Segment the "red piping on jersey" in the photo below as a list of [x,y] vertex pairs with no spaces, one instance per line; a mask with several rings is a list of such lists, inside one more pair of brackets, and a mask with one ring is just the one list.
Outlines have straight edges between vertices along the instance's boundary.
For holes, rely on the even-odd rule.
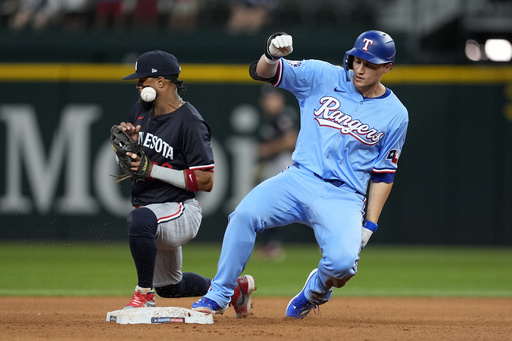
[[374,173],[380,173],[378,174],[385,173],[394,173],[396,172],[395,168],[394,170],[388,169],[382,169],[378,170],[374,169],[371,171]]
[[281,58],[278,63],[278,67],[277,74],[278,76],[276,82],[272,83],[273,86],[277,86],[281,81],[282,75],[282,67],[283,59]]
[[200,170],[214,172],[214,165],[205,165],[203,166],[190,166],[189,169],[192,170]]

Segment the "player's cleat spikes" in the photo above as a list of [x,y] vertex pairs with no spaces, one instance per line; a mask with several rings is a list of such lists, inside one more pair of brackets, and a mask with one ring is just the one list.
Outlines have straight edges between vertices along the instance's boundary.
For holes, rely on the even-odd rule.
[[139,290],[135,290],[135,291],[130,302],[124,309],[129,309],[147,307],[155,307],[156,305],[155,293],[154,291],[150,291],[146,294],[142,294]]
[[287,317],[291,317],[299,319],[302,319],[307,316],[312,309],[317,308],[316,305],[308,301],[304,294],[305,289],[308,283],[312,277],[319,269],[314,269],[309,275],[302,290],[293,298],[290,301],[287,307],[286,314]]
[[250,313],[252,307],[251,296],[252,292],[256,290],[254,278],[250,275],[245,275],[238,278],[234,293],[231,299],[230,304],[234,307],[236,314],[236,318],[246,318]]
[[219,315],[223,314],[226,309],[227,308],[222,308],[214,301],[205,297],[202,297],[202,298],[195,302],[192,306],[192,310],[204,313],[211,314],[219,314]]

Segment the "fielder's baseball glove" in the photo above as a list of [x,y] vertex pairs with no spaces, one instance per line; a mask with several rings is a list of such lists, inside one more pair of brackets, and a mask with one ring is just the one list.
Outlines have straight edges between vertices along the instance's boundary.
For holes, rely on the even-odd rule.
[[[111,144],[118,158],[118,163],[121,169],[124,171],[125,175],[120,175],[118,180],[115,182],[119,182],[126,179],[131,178],[137,181],[143,181],[146,179],[149,169],[149,159],[142,149],[142,147],[116,125],[113,125],[110,131],[110,138]],[[133,159],[125,153],[130,152],[138,155],[141,159],[140,165],[136,172],[129,169]]]

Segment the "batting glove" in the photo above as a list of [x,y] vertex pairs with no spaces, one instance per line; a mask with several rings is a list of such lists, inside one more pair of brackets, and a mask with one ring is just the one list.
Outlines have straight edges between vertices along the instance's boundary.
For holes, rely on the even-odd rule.
[[362,227],[362,234],[361,251],[365,247],[369,240],[372,234],[377,230],[378,226],[377,224],[370,221],[365,220]]
[[271,35],[267,40],[265,48],[265,53],[266,61],[271,64],[275,64],[282,57],[289,55],[293,50],[293,41],[292,37],[284,32],[278,32]]

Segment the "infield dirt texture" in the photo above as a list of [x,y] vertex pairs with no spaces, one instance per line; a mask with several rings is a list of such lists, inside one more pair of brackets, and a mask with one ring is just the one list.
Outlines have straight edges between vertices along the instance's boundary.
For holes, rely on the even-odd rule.
[[[127,297],[103,298],[83,298],[61,297],[56,298],[2,297],[0,301],[0,340],[7,340],[215,340],[425,340],[512,340],[512,298],[334,298],[328,303],[313,311],[303,320],[284,318],[284,312],[289,299],[253,297],[253,314],[246,319],[236,319],[232,307],[222,315],[216,316],[214,325],[184,324],[177,323],[125,325],[105,321],[107,312],[122,308],[127,302]],[[157,306],[177,306],[189,308],[195,299],[191,298],[173,299],[157,298]]]

